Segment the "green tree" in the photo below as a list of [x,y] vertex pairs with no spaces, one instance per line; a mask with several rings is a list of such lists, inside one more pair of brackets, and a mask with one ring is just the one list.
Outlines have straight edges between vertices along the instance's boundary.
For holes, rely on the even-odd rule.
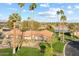
[[20,8],[20,15],[22,12],[22,8],[24,7],[25,3],[18,3],[18,5]]
[[33,11],[37,6],[36,3],[32,3],[29,8],[29,10]]
[[43,55],[45,53],[46,45],[47,44],[43,41],[42,40],[39,46],[40,46],[40,51]]
[[[31,18],[33,16],[34,18],[34,11],[37,6],[36,3],[32,3],[29,7],[29,9],[32,13],[33,11]],[[31,19],[30,17],[29,21]],[[32,23],[31,26],[32,28]],[[30,29],[31,29],[31,28],[30,27]]]
[[[57,15],[61,16],[59,18],[60,21],[59,26],[59,28],[62,24],[63,26],[63,31],[62,34],[63,32],[62,38],[64,42],[64,28],[65,22],[67,19],[65,15],[64,16],[64,11],[63,10],[59,10],[58,12],[57,10]],[[60,30],[59,32],[59,38],[60,36]]]
[[[59,25],[58,23],[59,27],[59,31],[60,29],[60,16],[59,18],[60,14],[60,11],[58,10],[56,14],[57,14],[57,17],[59,21]],[[59,32],[59,38],[60,36],[60,30]]]
[[63,39],[62,37],[64,43],[64,28],[65,22],[67,19],[65,15],[62,15],[60,19],[61,19],[63,27],[63,33],[62,31],[63,37],[62,35]]
[[[25,24],[24,26],[25,22],[24,24],[22,23],[21,22],[21,27],[22,33],[21,40],[19,40],[20,45],[19,43],[18,47],[18,51],[21,46],[23,37],[23,31],[26,29],[24,28]],[[21,15],[23,7],[24,7],[25,3],[18,3],[18,5],[20,8],[20,15]]]
[[28,30],[28,21],[26,21],[24,20],[21,24],[21,30],[24,31]]
[[25,4],[26,3],[18,3],[19,7],[22,8]]
[[[34,17],[34,11],[37,6],[37,4],[36,3],[32,3],[29,7],[29,10],[33,12],[33,19]],[[31,25],[30,30],[32,30],[32,22]],[[32,35],[31,38],[32,40]],[[29,20],[30,20],[30,19],[29,18]],[[32,34],[32,33],[31,32],[31,34]]]
[[7,21],[7,25],[11,30],[13,27],[13,21],[17,22],[16,23],[20,21],[21,21],[21,16],[17,13],[13,13],[9,16],[9,20]]
[[39,26],[40,28],[40,23],[36,21],[33,20],[29,22],[33,23],[32,24],[32,28],[30,29],[34,30],[38,30]]
[[[10,25],[12,26],[8,28],[12,28],[15,29],[16,27],[16,23],[20,21],[21,21],[21,16],[17,13],[13,13],[9,16],[8,25]],[[13,45],[12,48],[13,46],[13,54],[17,53],[16,52],[16,46],[17,48],[16,43],[17,43],[16,40],[16,33],[15,35],[16,31],[12,32],[14,33],[14,40],[12,41]]]
[[50,46],[46,44],[46,47],[44,55],[47,56],[52,56],[53,54],[53,47],[51,52],[51,46]]

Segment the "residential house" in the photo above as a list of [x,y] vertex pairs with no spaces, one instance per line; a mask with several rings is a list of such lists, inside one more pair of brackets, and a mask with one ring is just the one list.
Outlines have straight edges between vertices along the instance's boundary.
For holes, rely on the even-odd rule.
[[8,42],[10,42],[12,47],[13,47],[14,41],[16,41],[15,44],[18,45],[19,41],[21,38],[22,32],[17,28],[13,29],[9,31],[5,31],[5,33],[4,31],[5,37],[3,40],[2,44],[8,44]]
[[69,30],[67,26],[65,26],[61,25],[61,26],[54,27],[55,32],[60,32],[64,31],[64,33],[69,32]]
[[79,31],[76,31],[72,34],[75,36],[78,38],[79,38]]
[[[44,30],[40,31],[27,31],[23,33],[24,38],[26,41],[25,41],[24,42],[23,46],[29,45],[28,46],[34,47],[38,46],[36,47],[39,47],[40,42],[43,40],[47,42],[50,42],[52,37],[53,33],[47,30]],[[30,42],[27,42],[27,44],[26,43],[27,40],[28,41]]]
[[[35,47],[35,48],[38,48],[40,43],[42,40],[45,40],[46,42],[50,42],[53,34],[54,33],[47,30],[42,30],[42,31],[31,31],[29,30],[29,31],[25,31],[25,32],[23,32],[17,28],[13,29],[12,30],[8,31],[5,33],[6,36],[5,36],[5,39],[4,39],[2,44],[5,44],[5,42],[7,42],[8,40],[11,41],[11,45],[13,46],[15,40],[15,43],[17,45],[19,44],[19,40],[21,40],[21,36],[23,40],[22,46],[24,46],[24,47]],[[23,36],[23,37],[22,36]]]

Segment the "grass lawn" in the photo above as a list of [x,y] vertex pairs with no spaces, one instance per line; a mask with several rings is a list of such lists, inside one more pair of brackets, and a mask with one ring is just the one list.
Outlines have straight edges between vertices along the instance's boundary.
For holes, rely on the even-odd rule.
[[53,47],[54,51],[59,52],[63,52],[64,43],[60,42],[55,42],[54,44],[53,42]]
[[[63,55],[63,49],[65,44],[61,41],[60,41],[58,37],[58,33],[55,33],[53,39],[52,45],[53,49],[53,54],[59,56],[59,55]],[[70,36],[64,35],[65,36],[65,40],[68,39],[70,39]]]
[[[55,33],[54,36],[52,44],[53,48],[53,51],[54,55],[60,56],[58,55],[63,55],[63,50],[65,43],[61,42],[63,41],[58,40],[58,33]],[[70,35],[64,34],[65,41],[68,42],[70,40],[74,40],[76,37],[72,37],[74,38],[72,39]]]
[[40,49],[34,48],[22,48],[18,51],[17,52],[15,55],[18,56],[42,56],[42,55],[39,50]]
[[39,49],[35,48],[22,48],[18,51],[17,52],[15,55],[12,54],[12,49],[8,48],[4,49],[0,49],[0,56],[41,56],[44,55],[40,53]]
[[6,49],[0,49],[0,56],[12,56],[12,49],[8,48],[4,48]]

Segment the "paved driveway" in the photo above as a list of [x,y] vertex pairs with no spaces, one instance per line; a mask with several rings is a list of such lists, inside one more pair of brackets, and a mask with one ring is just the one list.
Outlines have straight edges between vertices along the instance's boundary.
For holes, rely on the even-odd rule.
[[65,56],[79,56],[79,41],[71,41],[69,42],[65,45],[65,47],[64,52]]

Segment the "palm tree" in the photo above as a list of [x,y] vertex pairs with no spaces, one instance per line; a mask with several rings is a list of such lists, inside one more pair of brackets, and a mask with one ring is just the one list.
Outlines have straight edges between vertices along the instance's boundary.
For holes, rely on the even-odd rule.
[[[29,8],[29,10],[33,12],[33,16],[34,15],[34,11],[37,6],[36,3],[32,3]],[[32,23],[30,29],[31,31],[32,29]],[[31,38],[32,40],[32,36],[31,34]],[[32,35],[32,32],[31,33]]]
[[32,17],[34,15],[34,11],[37,6],[36,3],[32,3],[29,8],[29,10],[33,12]]
[[61,8],[60,13],[62,16],[64,13],[64,12]]
[[62,37],[64,43],[64,24],[67,19],[65,15],[62,15],[60,19],[62,21],[63,29],[63,33],[62,31],[63,35],[63,39]]
[[25,4],[26,3],[18,3],[18,5],[20,8],[20,14],[22,11],[22,9]]
[[32,3],[30,6],[29,10],[33,11],[37,6],[36,3]]
[[6,23],[9,28],[12,29],[13,29],[13,22],[11,22],[15,20],[17,22],[21,21],[21,16],[17,13],[12,13],[9,17],[9,19],[7,23]]
[[[14,35],[13,46],[13,54],[17,53],[16,52],[16,30],[15,32],[14,30]],[[12,21],[14,25],[13,28],[15,30],[15,24],[16,20],[14,20]]]
[[[58,11],[57,10],[57,15],[60,15],[60,19],[59,20],[63,22],[61,23],[60,21],[60,27],[62,23],[63,27],[64,27],[64,20],[65,22],[67,20],[65,14],[64,16],[64,11],[62,10]],[[62,31],[63,35],[62,38],[64,42],[64,28],[63,29],[63,33]],[[59,32],[59,38],[60,36],[60,30]]]
[[[18,3],[18,5],[20,8],[20,16],[22,12],[22,10],[23,6],[24,8],[25,3]],[[21,40],[19,41],[20,43],[18,47],[18,51],[20,46],[21,47],[23,36],[23,30],[22,33]]]
[[[60,20],[59,15],[60,17],[60,11],[58,10],[56,14],[57,14],[57,17],[59,21],[60,21]],[[60,29],[60,22],[59,22],[58,26],[59,24],[59,31]],[[59,38],[60,36],[60,31],[59,32]]]
[[17,53],[16,52],[16,46],[17,48],[16,42],[17,44],[16,37],[16,29],[15,31],[16,26],[16,22],[20,21],[21,19],[21,18],[18,13],[14,13],[9,16],[9,21],[13,23],[13,27],[14,31],[13,34],[14,32],[14,38],[12,42],[13,44],[13,54]]

